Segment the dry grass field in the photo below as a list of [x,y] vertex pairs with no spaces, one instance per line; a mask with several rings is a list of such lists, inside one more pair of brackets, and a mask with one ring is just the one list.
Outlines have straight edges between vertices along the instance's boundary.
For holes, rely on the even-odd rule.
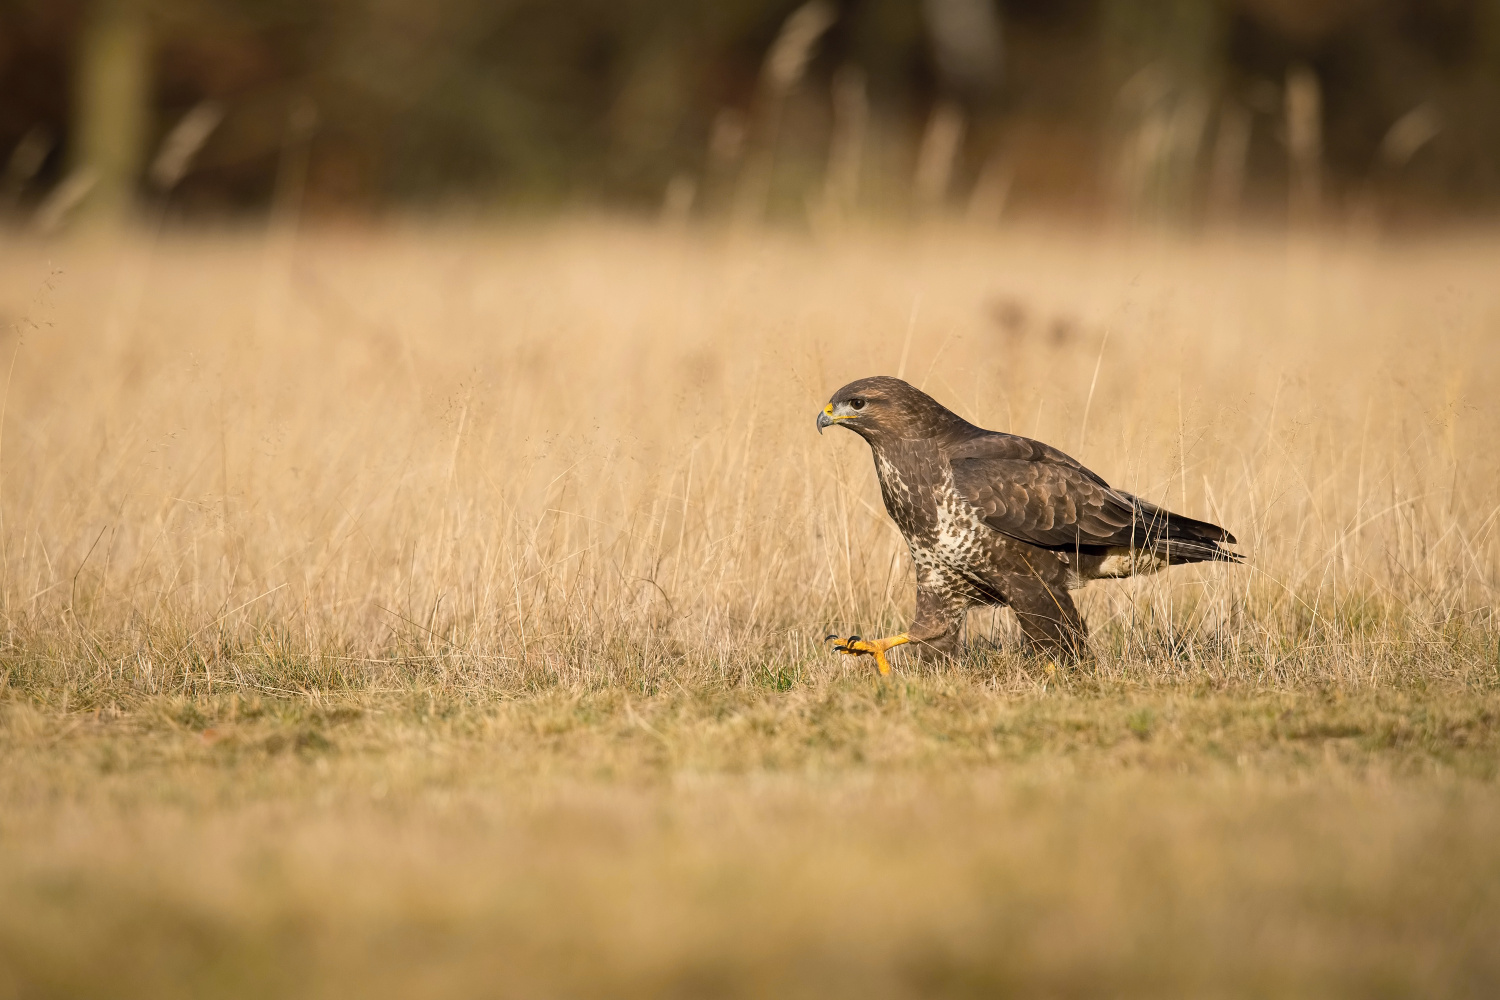
[[[1500,453],[1500,238],[1166,239],[1020,228],[996,236],[946,229],[827,236],[676,232],[606,220],[480,228],[403,225],[288,235],[253,231],[52,243],[11,236],[0,246],[0,612],[0,996],[234,996],[1489,996],[1500,990]],[[817,408],[850,378],[899,371],[978,424],[1047,439],[1121,486],[1237,533],[1246,565],[1194,567],[1083,591],[1094,655],[1062,669],[1023,657],[1009,613],[973,615],[966,661],[925,667],[899,654],[890,680],[821,648],[825,632],[899,628],[913,599],[907,553],[882,511],[867,447],[852,434],[814,432]]]

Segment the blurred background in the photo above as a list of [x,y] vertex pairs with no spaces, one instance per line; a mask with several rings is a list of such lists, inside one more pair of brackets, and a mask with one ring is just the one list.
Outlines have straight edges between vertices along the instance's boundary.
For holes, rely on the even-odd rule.
[[315,217],[365,217],[395,211],[541,211],[583,207],[820,227],[857,217],[958,216],[986,225],[1029,213],[1187,227],[1241,223],[1404,226],[1467,220],[1500,204],[1500,0],[679,0],[0,0],[0,203],[13,222],[46,230],[155,210],[185,217],[230,219],[283,207]]

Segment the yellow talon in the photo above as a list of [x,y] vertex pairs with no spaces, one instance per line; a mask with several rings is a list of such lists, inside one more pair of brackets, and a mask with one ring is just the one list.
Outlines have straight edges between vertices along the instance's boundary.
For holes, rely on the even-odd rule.
[[847,655],[873,655],[878,673],[883,677],[890,674],[890,665],[886,655],[888,650],[911,641],[908,634],[902,633],[888,638],[876,640],[864,640],[856,634],[843,639],[836,635],[828,635],[825,640],[837,640],[832,649]]

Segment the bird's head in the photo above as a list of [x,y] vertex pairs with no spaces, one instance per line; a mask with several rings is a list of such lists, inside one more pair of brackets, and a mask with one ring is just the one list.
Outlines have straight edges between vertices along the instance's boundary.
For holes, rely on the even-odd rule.
[[938,432],[950,421],[962,421],[931,397],[900,379],[887,376],[876,376],[851,382],[834,393],[817,418],[819,433],[828,426],[842,425],[868,439],[925,436]]

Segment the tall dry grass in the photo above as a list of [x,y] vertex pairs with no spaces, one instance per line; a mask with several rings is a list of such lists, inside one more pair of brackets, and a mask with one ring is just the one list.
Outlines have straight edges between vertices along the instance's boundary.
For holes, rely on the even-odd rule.
[[[1493,995],[1500,864],[1494,841],[1500,709],[1494,606],[1497,560],[1496,244],[1455,238],[1399,247],[1337,239],[1176,243],[1026,229],[991,238],[953,229],[811,238],[682,232],[583,220],[490,232],[465,227],[161,236],[111,244],[8,241],[0,250],[0,413],[0,998],[42,996],[1150,996]],[[1233,529],[1249,559],[1085,590],[1095,656],[1055,675],[1019,654],[1008,612],[976,614],[967,661],[928,669],[901,661],[891,683],[821,649],[826,630],[896,628],[913,600],[905,549],[881,510],[867,448],[851,434],[815,434],[817,408],[845,380],[899,370],[975,421],[1051,440],[1123,487]]]
[[[321,231],[288,245],[251,234],[170,233],[152,242],[6,242],[0,252],[1,363],[7,367],[0,460],[0,608],[8,683],[41,700],[85,707],[139,694],[445,687],[452,691],[759,682],[866,669],[822,653],[829,628],[893,629],[911,609],[906,550],[882,511],[866,447],[852,435],[816,435],[813,416],[834,388],[860,375],[901,372],[974,422],[1056,443],[1118,485],[1234,531],[1247,565],[1195,568],[1084,591],[1095,656],[1082,675],[1134,683],[1287,686],[1495,682],[1495,590],[1500,569],[1500,405],[1500,246],[1478,237],[1386,244],[1334,237],[1180,241],[1022,229],[997,237],[947,230],[826,238],[663,232],[613,222],[583,221],[485,231],[460,226]],[[1005,613],[973,615],[974,662],[1002,686],[1036,677]]]

